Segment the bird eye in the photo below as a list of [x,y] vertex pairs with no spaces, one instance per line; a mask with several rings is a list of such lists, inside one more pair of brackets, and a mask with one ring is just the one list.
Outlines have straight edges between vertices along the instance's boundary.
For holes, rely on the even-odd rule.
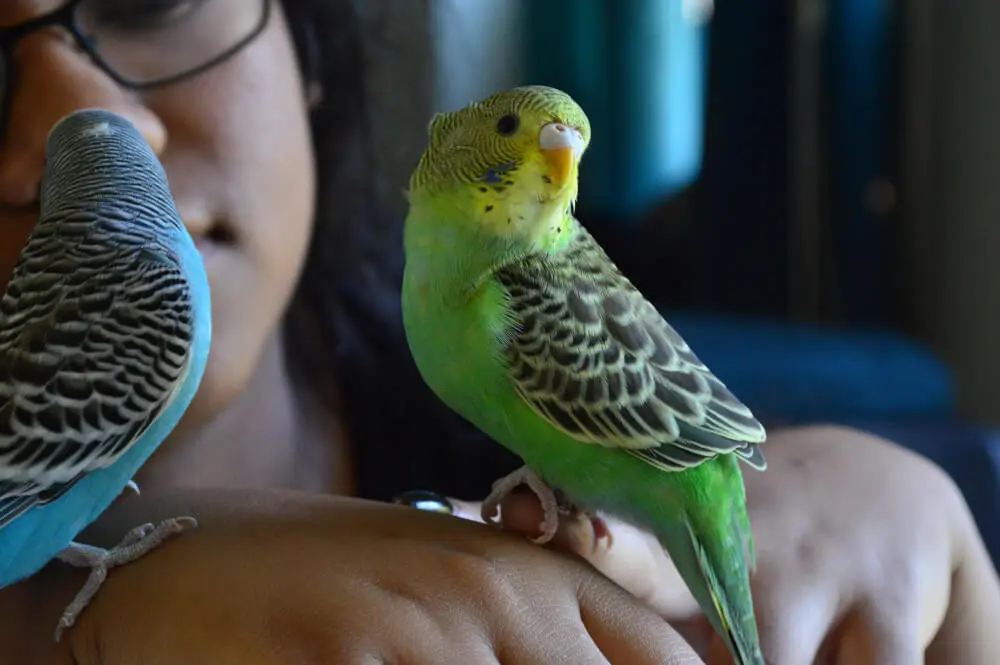
[[510,114],[502,117],[496,122],[496,129],[501,135],[508,136],[514,133],[518,127],[519,123],[519,119],[516,115]]

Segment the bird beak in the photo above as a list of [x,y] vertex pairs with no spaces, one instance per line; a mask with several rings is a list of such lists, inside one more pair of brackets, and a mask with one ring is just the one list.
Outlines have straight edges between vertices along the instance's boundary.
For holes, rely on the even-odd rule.
[[543,126],[539,134],[539,147],[548,167],[548,175],[554,185],[561,188],[567,184],[574,172],[583,150],[583,140],[578,130],[561,123],[553,122]]

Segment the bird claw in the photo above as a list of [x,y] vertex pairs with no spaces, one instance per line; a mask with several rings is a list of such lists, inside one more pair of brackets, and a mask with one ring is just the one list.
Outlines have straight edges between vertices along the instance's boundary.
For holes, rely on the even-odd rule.
[[537,496],[543,509],[544,517],[540,525],[541,536],[528,538],[536,544],[544,544],[552,540],[558,529],[559,523],[560,505],[553,490],[533,471],[528,466],[524,466],[519,469],[493,483],[491,492],[483,502],[481,516],[486,523],[496,525],[500,524],[497,519],[501,502],[517,487],[523,484],[528,486]]
[[133,491],[137,496],[141,495],[139,487],[134,481],[130,480],[126,485],[125,489]]
[[109,550],[73,542],[58,555],[58,559],[72,566],[90,568],[90,575],[83,587],[65,610],[58,623],[55,634],[56,643],[60,641],[65,630],[73,626],[78,616],[89,604],[106,579],[110,569],[130,563],[144,556],[171,537],[197,527],[197,521],[191,517],[180,517],[165,520],[156,525],[149,523],[143,524],[129,531],[115,548]]
[[145,523],[130,530],[123,538],[116,548],[123,548],[128,547],[142,540],[155,530],[155,525],[152,523]]

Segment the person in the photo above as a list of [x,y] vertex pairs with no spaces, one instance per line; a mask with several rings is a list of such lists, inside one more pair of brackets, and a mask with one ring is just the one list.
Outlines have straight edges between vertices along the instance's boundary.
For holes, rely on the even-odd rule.
[[[0,285],[4,284],[36,218],[46,133],[57,119],[77,108],[101,106],[125,115],[139,128],[163,161],[184,222],[202,249],[213,293],[214,340],[205,380],[183,422],[136,477],[142,496],[123,496],[83,538],[107,546],[136,524],[178,514],[195,514],[200,526],[113,573],[61,643],[52,640],[56,621],[86,573],[57,563],[0,593],[2,662],[93,665],[209,663],[618,664],[726,662],[668,560],[647,535],[610,517],[566,519],[552,548],[535,547],[522,536],[537,529],[539,508],[529,495],[511,495],[502,507],[505,531],[477,524],[474,501],[518,462],[445,409],[419,380],[406,349],[398,314],[399,222],[383,214],[373,192],[358,22],[350,0],[183,0],[123,3],[112,0],[7,0],[0,8],[4,45],[0,157]],[[897,665],[921,662],[959,664],[1000,663],[994,617],[1000,614],[1000,585],[962,497],[943,471],[887,441],[841,427],[776,430],[767,445],[769,471],[745,474],[757,550],[754,592],[767,662],[784,665],[813,662]],[[385,503],[402,490],[426,488],[452,496],[452,517]]]

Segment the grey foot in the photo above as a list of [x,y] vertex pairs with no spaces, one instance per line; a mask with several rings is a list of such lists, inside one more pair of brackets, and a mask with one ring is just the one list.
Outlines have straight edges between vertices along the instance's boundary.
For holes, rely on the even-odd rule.
[[76,619],[91,601],[105,580],[110,569],[133,562],[151,551],[171,537],[196,527],[198,523],[193,517],[181,517],[165,520],[157,525],[150,523],[141,525],[128,532],[119,544],[110,550],[73,542],[59,554],[56,558],[72,566],[92,569],[90,575],[86,583],[64,612],[56,628],[55,638],[58,643],[64,631],[75,623]]
[[542,531],[540,537],[530,539],[537,544],[543,544],[549,542],[558,531],[560,507],[554,492],[543,480],[528,467],[524,466],[510,474],[494,482],[492,486],[492,491],[482,504],[482,517],[488,524],[497,524],[495,519],[501,502],[508,495],[518,486],[525,484],[535,493],[539,500],[545,516],[540,526]]

